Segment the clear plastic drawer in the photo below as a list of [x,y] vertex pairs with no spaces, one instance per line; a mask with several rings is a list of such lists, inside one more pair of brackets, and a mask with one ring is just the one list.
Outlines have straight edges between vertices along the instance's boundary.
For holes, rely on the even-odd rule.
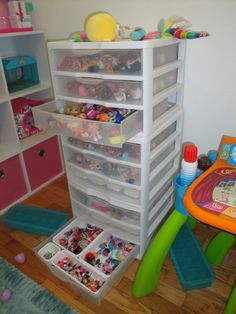
[[166,89],[177,83],[178,69],[176,69],[169,72],[163,74],[157,77],[153,80],[153,96],[154,96],[158,93],[159,93],[165,89]]
[[153,115],[153,123],[156,123],[159,118],[168,111],[177,106],[178,102],[178,93],[171,93],[170,95],[161,100],[154,98]]
[[83,153],[79,151],[72,149],[68,147],[64,147],[64,154],[66,162],[72,163],[83,170],[83,171],[87,170],[87,173],[91,175],[92,178],[94,174],[98,174],[100,178],[104,178],[104,182],[108,179],[124,183],[132,184],[136,185],[140,185],[141,177],[141,169],[133,166],[127,166],[123,164],[112,162],[105,157],[93,155],[94,154]]
[[109,178],[102,176],[97,175],[93,175],[89,172],[81,168],[72,165],[67,165],[67,174],[69,181],[73,182],[78,185],[82,185],[84,189],[87,189],[86,193],[90,194],[99,193],[103,194],[100,196],[109,202],[110,198],[114,199],[113,204],[114,205],[121,203],[126,202],[139,202],[140,198],[140,187],[133,184],[124,183],[120,183]]
[[114,206],[128,208],[126,209],[131,209],[135,206],[140,206],[141,191],[139,187],[129,184],[121,184],[110,182],[107,178],[105,181],[104,177],[95,176],[91,176],[91,174],[86,172],[79,168],[72,165],[67,165],[67,175],[69,183],[73,186],[78,188],[86,193],[103,199],[108,202]]
[[[142,130],[142,111],[130,111],[124,110],[122,119],[120,123],[110,122],[103,122],[107,117],[107,113],[102,119],[102,114],[98,117],[102,120],[98,121],[80,118],[69,114],[67,115],[59,112],[64,112],[69,109],[73,110],[73,105],[63,101],[59,101],[55,102],[52,102],[33,108],[34,119],[37,127],[43,130],[53,130],[56,134],[60,134],[77,138],[90,142],[104,145],[117,146],[119,147],[130,138],[134,136]],[[111,112],[114,112],[113,108]]]
[[178,60],[179,50],[179,44],[177,43],[167,46],[157,47],[153,49],[153,68],[155,69],[159,67],[175,61]]
[[94,49],[89,50],[65,49],[58,49],[54,51],[55,67],[58,71],[75,72],[90,73],[111,74],[115,73],[124,75],[127,74],[131,74],[133,75],[142,73],[142,54],[141,50],[137,49],[119,50],[111,50],[113,49],[99,51]]
[[136,81],[112,80],[107,80],[91,78],[76,78],[64,76],[55,76],[54,82],[56,94],[65,97],[71,97],[78,98],[82,101],[87,102],[88,100],[93,101],[96,103],[107,102],[112,103],[114,107],[116,104],[125,104],[142,106],[142,97],[143,93],[142,88],[142,82]]
[[141,148],[140,144],[132,143],[124,143],[121,148],[119,147],[113,147],[96,144],[91,143],[83,141],[80,140],[72,137],[66,137],[64,142],[72,145],[84,151],[94,152],[94,153],[103,155],[104,156],[111,158],[125,161],[133,163],[140,163],[141,159]]

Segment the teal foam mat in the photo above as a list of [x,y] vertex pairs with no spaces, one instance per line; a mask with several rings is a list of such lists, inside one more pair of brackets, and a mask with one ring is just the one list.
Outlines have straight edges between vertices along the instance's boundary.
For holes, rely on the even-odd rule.
[[10,228],[25,231],[31,233],[43,235],[50,235],[60,228],[60,227],[64,225],[68,219],[68,214],[64,212],[60,211],[42,208],[34,207],[29,206],[20,204],[16,204],[9,209],[3,216],[3,221],[6,226]]
[[211,266],[208,262],[206,257],[202,249],[194,235],[188,223],[185,223],[180,230],[170,250],[170,256],[173,263],[179,279],[183,289],[188,290],[204,288],[211,286],[215,278],[215,274]]

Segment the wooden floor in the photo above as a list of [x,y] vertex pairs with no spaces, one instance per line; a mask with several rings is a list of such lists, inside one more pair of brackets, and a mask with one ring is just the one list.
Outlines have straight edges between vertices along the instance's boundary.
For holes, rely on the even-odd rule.
[[[214,283],[210,288],[185,292],[182,290],[169,256],[166,260],[163,267],[160,281],[155,293],[143,298],[137,299],[131,296],[131,289],[135,274],[140,261],[135,260],[118,283],[116,283],[104,299],[100,305],[95,305],[83,298],[74,294],[65,284],[50,273],[45,266],[41,264],[35,255],[32,249],[46,238],[27,233],[6,229],[1,219],[0,224],[0,243],[1,251],[0,255],[13,264],[60,299],[82,314],[90,314],[94,313],[111,314],[133,313],[137,314],[146,313],[174,314],[183,313],[206,313],[213,314],[222,313],[226,302],[236,277],[236,251],[235,247],[231,250],[226,262],[223,266],[214,268],[217,277]],[[68,211],[71,217],[71,210],[66,178],[63,176],[32,196],[22,203],[35,206]],[[196,228],[195,233],[200,242],[205,247],[211,237],[215,234],[215,230],[199,223]],[[19,252],[24,252],[27,258],[26,262],[22,265],[14,263],[14,256]]]

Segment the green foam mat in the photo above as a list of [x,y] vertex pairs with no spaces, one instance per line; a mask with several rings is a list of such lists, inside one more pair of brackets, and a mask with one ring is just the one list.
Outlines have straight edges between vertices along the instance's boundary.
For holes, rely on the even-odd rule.
[[6,226],[10,228],[25,231],[31,233],[43,235],[50,235],[60,228],[60,227],[64,225],[68,219],[68,214],[64,212],[60,211],[42,208],[34,207],[29,206],[20,204],[16,204],[9,209],[3,216],[3,221]]

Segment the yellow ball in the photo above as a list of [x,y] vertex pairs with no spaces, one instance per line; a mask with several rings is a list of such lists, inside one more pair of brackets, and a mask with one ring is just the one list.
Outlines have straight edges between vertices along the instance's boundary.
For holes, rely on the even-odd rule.
[[116,35],[116,21],[110,14],[103,12],[100,13],[94,13],[86,18],[84,28],[85,28],[85,32],[87,36],[90,41],[111,41],[115,39]]

